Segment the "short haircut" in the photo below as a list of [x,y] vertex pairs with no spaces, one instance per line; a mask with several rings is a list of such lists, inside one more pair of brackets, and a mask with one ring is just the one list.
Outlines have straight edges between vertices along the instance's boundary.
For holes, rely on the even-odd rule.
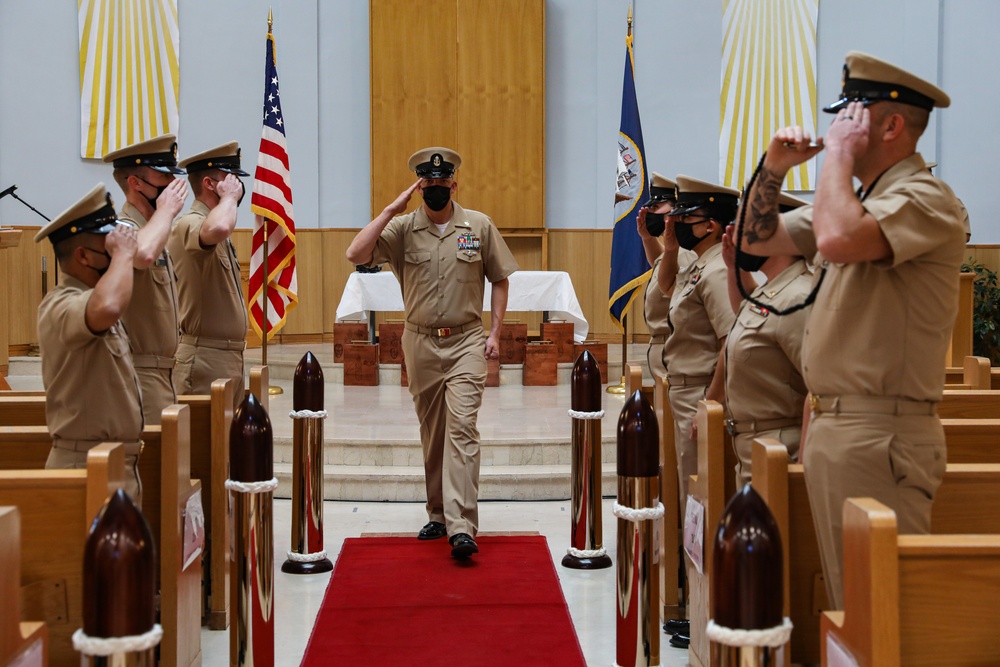
[[930,111],[908,104],[890,101],[886,101],[881,103],[873,105],[875,113],[873,115],[875,120],[880,121],[892,114],[897,114],[903,117],[905,127],[914,139],[918,139],[925,131],[929,121]]
[[224,179],[226,174],[218,169],[201,170],[188,174],[189,185],[195,198],[200,198],[204,191],[203,177],[210,176],[214,180],[219,181]]
[[84,245],[83,242],[84,238],[91,235],[84,233],[80,233],[67,238],[54,245],[54,251],[57,260],[61,265],[69,259],[76,248]]

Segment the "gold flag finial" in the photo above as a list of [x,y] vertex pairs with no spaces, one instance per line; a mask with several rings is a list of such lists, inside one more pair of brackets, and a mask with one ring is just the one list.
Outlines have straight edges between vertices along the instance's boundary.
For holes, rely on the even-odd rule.
[[272,30],[273,20],[272,11],[272,10],[269,6],[268,23],[268,30],[269,34]]
[[628,36],[631,36],[632,32],[633,16],[633,10],[632,3],[630,3],[628,13]]

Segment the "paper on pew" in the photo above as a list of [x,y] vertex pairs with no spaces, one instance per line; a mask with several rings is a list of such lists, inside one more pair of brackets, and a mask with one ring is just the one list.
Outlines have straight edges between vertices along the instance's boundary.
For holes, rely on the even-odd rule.
[[202,553],[205,536],[205,519],[201,497],[201,489],[188,498],[183,513],[183,541],[182,570],[186,570],[189,565]]
[[26,650],[8,664],[8,667],[43,667],[43,643],[42,639],[38,639]]
[[703,564],[704,556],[704,536],[705,506],[693,497],[689,495],[686,503],[684,525],[684,550],[695,566],[699,574],[704,574]]
[[847,649],[838,641],[833,633],[827,633],[826,667],[859,667],[857,662]]

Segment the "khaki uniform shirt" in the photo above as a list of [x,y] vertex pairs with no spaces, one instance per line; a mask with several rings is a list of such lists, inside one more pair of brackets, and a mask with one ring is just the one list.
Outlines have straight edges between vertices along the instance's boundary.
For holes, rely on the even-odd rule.
[[213,246],[203,247],[200,241],[200,230],[210,210],[203,202],[196,200],[188,211],[175,221],[167,245],[177,275],[180,328],[182,334],[235,341],[245,340],[248,325],[247,310],[244,305],[239,264],[235,251],[229,239]]
[[489,217],[481,213],[464,209],[454,202],[454,213],[442,234],[427,217],[423,207],[391,220],[379,237],[371,264],[389,263],[400,284],[408,322],[417,326],[433,328],[459,326],[482,318],[485,287],[484,278],[492,282],[503,280],[517,270],[518,266],[502,237]]
[[[657,278],[659,266],[663,258],[663,253],[654,261],[650,278],[646,285],[644,307],[645,320],[651,336],[670,336],[669,316],[670,298],[659,289]],[[697,255],[692,251],[680,249],[678,256],[679,266],[684,266],[693,262],[697,259]]]
[[[726,343],[726,397],[731,418],[738,422],[748,420],[758,421],[801,417],[806,389],[801,373],[801,356],[803,332],[810,308],[806,308],[784,316],[779,316],[748,301],[744,301]],[[812,276],[804,260],[800,260],[785,269],[771,281],[757,288],[751,295],[756,299],[782,310],[804,302],[811,288]]]
[[[177,348],[179,327],[178,325],[176,279],[170,256],[166,251],[146,270],[135,269],[133,275],[133,291],[130,303],[122,319],[128,333],[137,367],[143,366],[141,356],[150,355],[173,359]],[[131,203],[126,202],[122,208],[119,218],[133,222],[141,228],[148,222]]]
[[734,320],[734,315],[728,294],[727,271],[721,252],[723,246],[719,243],[709,249],[693,263],[679,271],[670,303],[669,316],[672,331],[664,347],[663,358],[669,375],[699,376],[712,375],[717,363],[720,346],[719,340],[728,335]]
[[862,204],[877,221],[894,254],[889,261],[832,265],[817,254],[811,205],[783,214],[785,225],[805,257],[816,257],[815,264],[828,269],[808,320],[803,343],[803,374],[809,391],[818,396],[861,395],[900,397],[920,401],[940,401],[943,388],[942,369],[957,311],[959,272],[964,250],[964,230],[957,199],[946,184],[927,172],[919,152],[893,165],[878,179]]
[[139,440],[143,426],[139,387],[129,350],[129,340],[120,323],[97,335],[89,330],[85,320],[86,306],[94,290],[73,277],[64,276],[61,284],[47,294],[40,304],[38,314],[38,329],[43,381],[46,397],[46,421],[53,438],[58,440],[135,442]]

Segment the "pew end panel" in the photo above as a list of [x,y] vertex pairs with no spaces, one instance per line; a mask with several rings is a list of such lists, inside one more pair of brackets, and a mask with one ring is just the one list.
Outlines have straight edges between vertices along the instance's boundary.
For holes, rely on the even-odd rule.
[[708,667],[711,663],[710,643],[704,631],[711,616],[711,571],[713,560],[715,534],[726,503],[724,477],[727,473],[724,461],[724,415],[722,406],[714,401],[701,400],[698,405],[696,417],[698,428],[698,474],[690,478],[687,493],[704,507],[703,543],[703,572],[699,573],[691,559],[685,554],[688,590],[688,608],[691,630],[689,660],[696,667]]
[[[269,395],[269,370],[267,365],[256,365],[251,367],[249,377],[249,384],[248,393],[253,393],[270,416]],[[239,389],[243,388],[237,388],[237,394]]]
[[0,600],[6,601],[0,608],[0,665],[12,664],[15,660],[24,658],[26,654],[37,655],[41,658],[41,664],[48,664],[48,629],[44,622],[21,620],[20,590],[21,586],[20,575],[21,570],[20,515],[16,507],[6,506],[0,508]]
[[661,612],[664,619],[679,618],[683,616],[685,611],[683,603],[680,598],[678,577],[681,564],[679,535],[680,531],[681,509],[679,505],[679,494],[673,422],[673,416],[667,396],[668,392],[668,383],[665,377],[655,377],[654,382],[654,405],[659,426],[661,499],[665,508],[659,547],[661,568],[660,577],[660,592]]
[[861,665],[894,666],[954,665],[965,666],[993,664],[1000,653],[1000,637],[995,630],[1000,622],[1000,606],[994,594],[1000,585],[1000,535],[898,535],[895,513],[873,499],[849,499],[844,506],[844,554],[845,610],[841,613],[825,613],[822,622],[823,661],[827,664],[831,642],[835,641]]
[[209,579],[211,587],[208,597],[208,627],[213,630],[224,630],[229,627],[230,579],[228,512],[228,493],[225,488],[225,482],[229,476],[229,438],[233,415],[233,397],[236,390],[231,379],[220,379],[213,382],[211,388],[211,434],[209,484],[203,484],[203,505],[209,509],[205,512],[206,520],[206,537],[209,560]]

